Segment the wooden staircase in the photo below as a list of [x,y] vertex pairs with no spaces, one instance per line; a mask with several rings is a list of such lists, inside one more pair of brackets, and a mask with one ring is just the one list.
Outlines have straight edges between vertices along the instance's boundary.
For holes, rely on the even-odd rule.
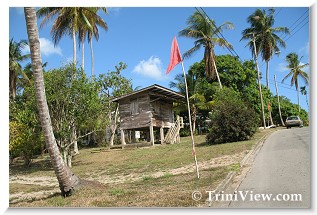
[[173,144],[180,141],[180,139],[179,132],[181,128],[184,128],[183,118],[178,116],[177,115],[177,120],[175,122],[168,131],[164,140],[164,143]]

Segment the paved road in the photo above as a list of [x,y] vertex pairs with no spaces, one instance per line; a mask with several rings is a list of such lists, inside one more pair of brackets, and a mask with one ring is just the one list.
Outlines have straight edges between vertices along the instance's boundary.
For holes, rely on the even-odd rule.
[[[310,175],[310,129],[306,127],[302,128],[283,129],[273,133],[266,141],[258,154],[250,171],[240,185],[233,200],[228,207],[239,208],[298,208],[306,208],[310,207],[310,190],[311,186]],[[301,197],[302,201],[298,201]],[[244,196],[245,200],[243,201]]]

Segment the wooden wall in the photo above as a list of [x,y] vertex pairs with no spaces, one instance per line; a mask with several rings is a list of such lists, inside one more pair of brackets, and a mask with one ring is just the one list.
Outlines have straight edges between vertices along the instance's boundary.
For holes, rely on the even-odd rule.
[[125,98],[119,101],[119,110],[121,122],[121,129],[131,129],[144,128],[149,127],[151,124],[155,127],[169,127],[174,122],[172,108],[173,105],[171,101],[166,101],[156,96],[151,96],[146,93],[142,93],[144,94],[139,94],[135,97],[131,96],[132,97]]

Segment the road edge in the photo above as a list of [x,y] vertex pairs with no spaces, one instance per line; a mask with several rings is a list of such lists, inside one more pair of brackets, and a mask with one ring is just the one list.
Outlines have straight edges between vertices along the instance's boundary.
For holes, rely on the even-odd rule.
[[[236,171],[230,171],[227,175],[225,179],[221,182],[213,192],[213,196],[211,199],[207,199],[206,202],[209,208],[210,207],[221,208],[226,207],[231,203],[229,202],[224,205],[215,205],[219,202],[214,201],[216,195],[219,194],[229,187],[229,186],[233,179],[237,174],[238,172]],[[270,132],[266,134],[257,141],[256,143],[244,158],[240,161],[240,168],[239,172],[242,172],[242,168],[247,166],[247,164],[250,164],[255,158],[265,142],[268,137],[275,132],[280,131],[276,129],[275,129]],[[234,189],[233,191],[237,189],[240,185],[243,180],[246,176],[250,169],[249,167],[243,174],[243,179],[239,180],[238,184]]]

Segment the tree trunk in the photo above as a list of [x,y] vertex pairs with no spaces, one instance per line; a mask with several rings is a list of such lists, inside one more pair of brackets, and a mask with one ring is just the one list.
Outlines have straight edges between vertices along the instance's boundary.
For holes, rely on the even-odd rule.
[[94,80],[94,55],[92,42],[92,38],[91,37],[90,44],[91,54],[91,58],[92,66],[91,64],[92,68],[91,73],[92,80]]
[[76,127],[74,126],[72,126],[71,131],[71,137],[72,137],[70,141],[72,142],[70,143],[74,142],[74,153],[75,155],[79,154],[78,145],[77,136]]
[[299,90],[297,86],[297,90],[296,88],[297,92],[298,102],[298,110],[300,113],[301,108],[300,107],[300,99]]
[[264,108],[262,92],[260,78],[260,72],[258,63],[258,59],[257,54],[254,35],[253,33],[253,40],[254,52],[256,64],[257,70],[258,83],[260,96],[261,106],[262,114],[262,118],[264,129],[266,129],[266,123],[265,119]]
[[[269,90],[270,90],[269,81],[269,61],[266,61],[266,85],[268,89]],[[275,124],[273,122],[271,111],[271,108],[269,111],[269,117],[271,125]]]
[[9,97],[14,99],[16,95],[16,86],[17,78],[16,71],[12,70],[9,70]]
[[110,126],[111,133],[110,142],[110,146],[113,146],[114,144],[115,130],[116,132],[117,126],[118,114],[119,110],[119,106],[117,105],[115,113],[114,119],[112,122],[111,112],[110,114],[111,128]]
[[215,71],[216,75],[219,85],[220,89],[222,89],[222,86],[218,71],[217,72],[216,62],[214,61],[216,61],[214,57],[213,58],[213,64]]
[[67,196],[71,195],[80,182],[79,178],[65,165],[62,158],[56,142],[52,127],[46,98],[42,65],[42,61],[40,53],[40,45],[38,32],[37,23],[36,13],[34,8],[25,7],[24,10],[26,22],[27,31],[29,42],[31,56],[32,66],[34,77],[36,97],[37,106],[39,111],[40,120],[44,135],[46,144],[51,160],[54,170],[58,180],[60,189],[63,196]]
[[74,27],[72,30],[73,44],[73,62],[75,66],[77,62],[75,61],[77,61],[76,54],[77,50],[76,49],[76,33]]
[[82,68],[84,71],[84,40],[82,43]]
[[266,85],[268,89],[270,89],[269,84],[269,61],[266,61]]

